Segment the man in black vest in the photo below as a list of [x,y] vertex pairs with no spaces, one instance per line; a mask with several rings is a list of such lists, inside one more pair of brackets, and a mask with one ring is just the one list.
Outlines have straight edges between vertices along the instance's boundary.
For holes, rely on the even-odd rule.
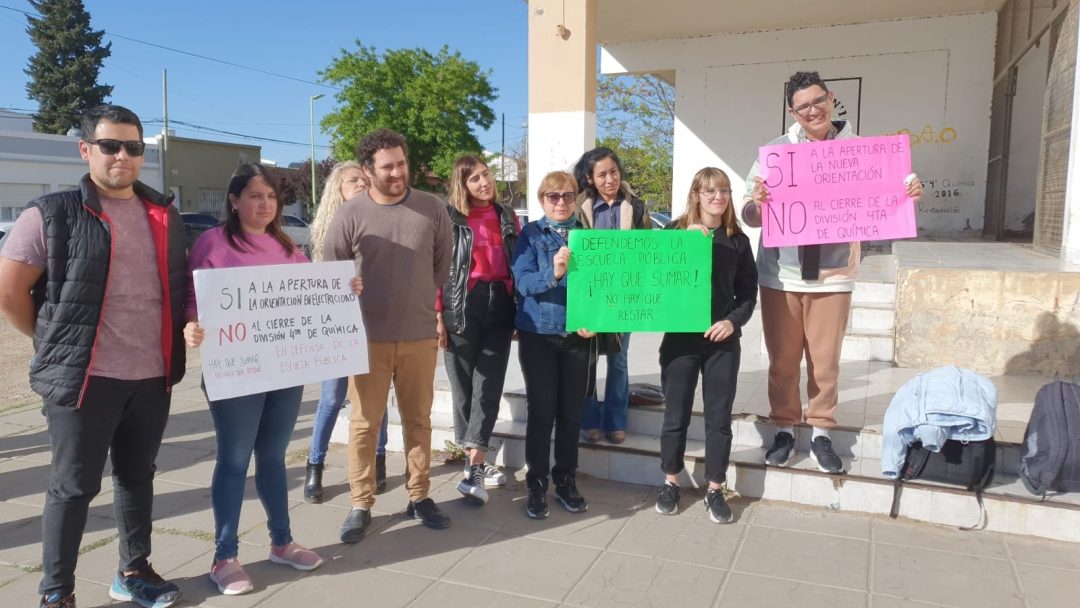
[[0,253],[0,312],[15,328],[34,339],[35,354],[30,367],[30,385],[42,397],[52,451],[49,485],[42,520],[43,579],[39,587],[42,608],[74,608],[75,567],[91,500],[98,494],[106,459],[111,452],[115,516],[119,533],[120,564],[109,596],[150,608],[165,608],[179,601],[180,589],[160,577],[149,564],[155,462],[168,416],[172,386],[181,380],[186,365],[182,333],[186,267],[183,220],[165,197],[138,181],[144,148],[141,122],[130,110],[113,104],[91,108],[83,117],[79,151],[90,170],[77,189],[49,194],[31,201],[18,218]]

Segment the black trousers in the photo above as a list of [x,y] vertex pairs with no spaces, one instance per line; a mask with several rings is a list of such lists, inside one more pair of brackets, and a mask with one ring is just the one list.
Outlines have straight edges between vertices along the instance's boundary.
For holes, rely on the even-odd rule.
[[[526,454],[527,478],[547,478],[549,473],[557,479],[576,472],[583,400],[587,392],[593,355],[589,340],[582,339],[575,334],[565,336],[540,334],[519,330],[519,356],[526,386],[527,402]],[[553,427],[555,468],[551,469],[550,460]]]
[[448,333],[444,359],[452,390],[455,440],[460,447],[486,450],[489,446],[490,437],[498,415],[510,351],[515,303],[502,281],[493,283],[479,282],[467,293],[464,314],[466,322],[462,334]]
[[661,439],[661,468],[665,474],[675,475],[683,470],[687,435],[699,374],[702,379],[706,446],[705,453],[705,477],[709,482],[720,483],[725,482],[732,444],[731,416],[742,349],[736,337],[720,344],[710,342],[696,334],[666,334],[660,348],[661,381],[666,402]]
[[114,514],[119,534],[120,571],[146,568],[150,553],[155,462],[168,417],[171,397],[163,378],[127,381],[91,376],[79,409],[46,403],[44,407],[52,451],[49,484],[42,520],[43,577],[38,590],[44,595],[55,592],[66,595],[74,590],[77,557],[88,516],[89,504],[99,492],[106,460],[111,455],[114,490]]

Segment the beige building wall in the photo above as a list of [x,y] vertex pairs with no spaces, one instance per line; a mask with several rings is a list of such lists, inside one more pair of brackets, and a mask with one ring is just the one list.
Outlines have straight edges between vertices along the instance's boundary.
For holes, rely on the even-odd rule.
[[582,153],[595,146],[595,120],[597,49],[596,26],[596,0],[529,0],[529,113],[528,150],[529,164],[527,193],[530,218],[539,218],[543,214],[535,192],[544,175],[554,170],[569,170]]
[[929,368],[945,365],[956,365],[991,374],[1051,374],[1059,372],[1066,377],[1080,371],[1080,272],[1028,272],[958,269],[903,268],[898,272],[896,312],[896,364],[905,367]]
[[166,158],[167,187],[177,194],[176,206],[183,212],[201,212],[219,216],[224,206],[227,183],[236,167],[242,163],[257,163],[261,161],[261,147],[241,144],[208,141],[171,136],[168,142],[168,150]]

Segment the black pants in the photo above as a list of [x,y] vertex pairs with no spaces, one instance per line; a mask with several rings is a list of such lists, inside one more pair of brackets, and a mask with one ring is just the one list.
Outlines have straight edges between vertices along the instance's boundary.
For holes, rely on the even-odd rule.
[[[519,357],[524,377],[527,398],[526,459],[528,478],[547,478],[549,472],[556,478],[576,472],[583,400],[587,392],[592,354],[589,341],[572,334],[568,336],[538,334],[519,330]],[[554,442],[555,468],[549,467],[553,426],[555,431]]]
[[502,281],[493,283],[479,282],[467,293],[464,312],[465,326],[462,334],[448,333],[448,345],[445,351],[445,365],[452,389],[455,436],[456,443],[463,448],[487,449],[498,414],[509,356],[515,309],[514,301]]
[[695,334],[666,334],[660,348],[661,381],[666,402],[661,439],[661,468],[665,474],[675,475],[683,470],[686,440],[699,373],[702,378],[706,446],[705,453],[705,477],[709,482],[720,483],[725,482],[732,444],[731,416],[742,349],[736,337],[720,344],[710,342]]
[[45,409],[52,452],[49,484],[42,520],[43,577],[38,590],[44,595],[55,592],[66,595],[74,590],[76,563],[91,500],[100,492],[102,475],[107,458],[111,455],[114,490],[114,514],[119,533],[120,571],[146,568],[150,553],[155,462],[168,416],[171,396],[163,378],[130,381],[90,377],[80,409],[45,403]]

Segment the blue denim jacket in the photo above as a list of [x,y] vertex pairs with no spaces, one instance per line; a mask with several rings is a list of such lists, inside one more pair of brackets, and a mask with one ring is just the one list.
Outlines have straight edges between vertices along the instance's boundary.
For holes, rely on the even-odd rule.
[[545,217],[525,225],[520,234],[513,253],[512,270],[515,287],[518,293],[515,326],[521,330],[542,334],[566,335],[565,327],[567,291],[566,275],[556,281],[554,277],[553,258],[559,249],[567,244],[553,229]]
[[923,373],[905,383],[893,397],[884,417],[881,462],[883,477],[896,478],[903,467],[908,446],[919,440],[928,451],[938,452],[946,440],[983,441],[991,438],[995,433],[997,399],[995,386],[989,380],[973,371],[952,366],[945,366]]

